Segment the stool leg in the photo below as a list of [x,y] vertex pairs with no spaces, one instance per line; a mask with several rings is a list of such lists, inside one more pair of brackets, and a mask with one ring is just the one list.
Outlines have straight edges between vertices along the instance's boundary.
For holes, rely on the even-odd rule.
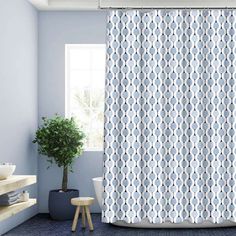
[[82,210],[82,228],[85,228],[86,227],[86,223],[85,220],[86,222],[85,215],[85,208],[83,205]]
[[91,231],[93,231],[94,230],[91,217],[90,213],[89,208],[87,205],[85,208],[88,222],[90,230]]
[[79,214],[80,208],[81,207],[77,206],[74,218],[73,220],[72,229],[73,233],[75,231],[77,226]]

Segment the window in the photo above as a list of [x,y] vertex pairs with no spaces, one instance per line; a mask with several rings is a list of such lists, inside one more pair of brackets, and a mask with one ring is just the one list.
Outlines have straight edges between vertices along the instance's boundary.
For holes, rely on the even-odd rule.
[[80,45],[75,44],[73,45],[66,45],[66,114],[70,117],[74,117],[79,126],[83,129],[86,135],[85,151],[99,151],[103,150],[103,141],[104,119],[104,98],[105,76],[105,44],[93,44],[89,45],[79,44]]

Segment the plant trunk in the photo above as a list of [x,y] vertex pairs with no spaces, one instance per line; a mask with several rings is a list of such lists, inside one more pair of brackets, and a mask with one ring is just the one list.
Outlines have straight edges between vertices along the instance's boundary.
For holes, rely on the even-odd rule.
[[62,187],[62,191],[65,192],[67,191],[68,175],[68,167],[66,166],[64,166],[63,170],[63,174]]

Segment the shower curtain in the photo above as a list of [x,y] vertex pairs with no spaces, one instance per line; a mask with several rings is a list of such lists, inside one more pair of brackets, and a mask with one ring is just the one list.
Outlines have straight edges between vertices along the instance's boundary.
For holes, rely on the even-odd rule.
[[107,25],[107,61],[105,111],[104,180],[103,208],[102,217],[103,222],[111,223],[120,220],[130,223],[136,223],[146,218],[152,223],[159,223],[168,222],[179,223],[185,221],[196,223],[201,223],[207,220],[218,224],[226,220],[236,221],[236,175],[235,120],[236,38],[236,12],[232,10],[155,10],[147,12],[134,10],[126,11],[120,11],[116,10],[109,13]]

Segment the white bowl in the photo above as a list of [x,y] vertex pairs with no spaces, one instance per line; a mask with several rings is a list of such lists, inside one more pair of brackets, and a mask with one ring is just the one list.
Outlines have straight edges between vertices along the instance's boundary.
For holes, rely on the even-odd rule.
[[6,179],[11,176],[14,172],[16,167],[15,165],[0,165],[0,180],[2,180]]

